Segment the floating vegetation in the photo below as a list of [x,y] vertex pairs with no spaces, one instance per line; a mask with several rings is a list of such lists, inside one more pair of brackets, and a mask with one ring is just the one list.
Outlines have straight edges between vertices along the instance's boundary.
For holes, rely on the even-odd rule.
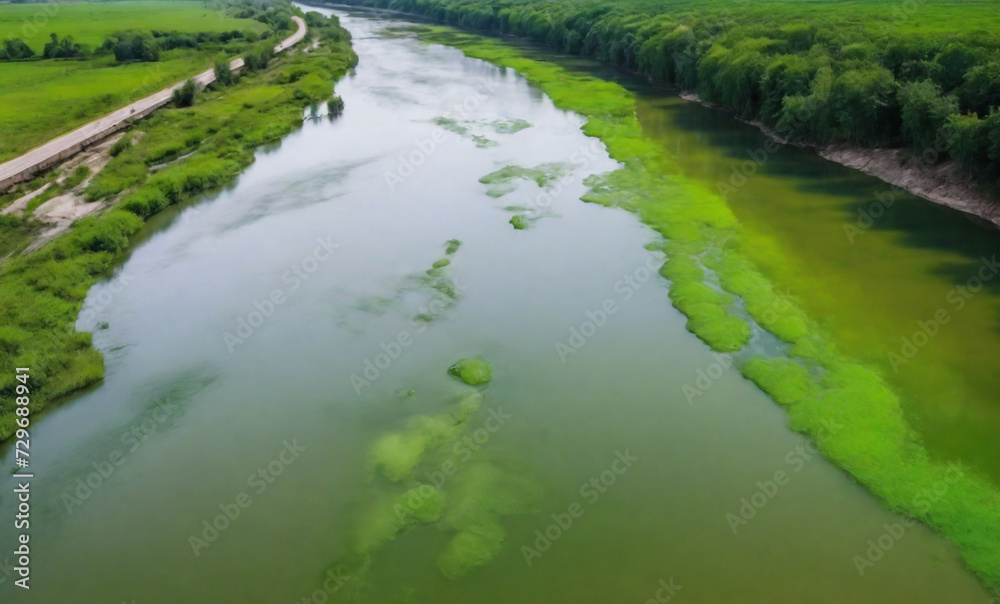
[[[513,472],[485,459],[484,448],[463,456],[455,450],[469,422],[481,414],[486,398],[483,391],[466,389],[445,414],[412,417],[403,430],[388,433],[377,439],[369,449],[369,466],[373,479],[380,474],[390,482],[374,484],[375,494],[361,507],[362,511],[354,523],[355,531],[351,553],[332,567],[351,577],[345,593],[355,600],[368,590],[367,577],[377,553],[403,534],[422,526],[431,526],[453,534],[439,555],[437,565],[444,576],[456,580],[487,564],[499,554],[505,543],[505,531],[501,523],[502,517],[535,511],[542,494],[541,486],[522,471]],[[482,359],[465,359],[452,366],[448,372],[468,383],[487,384],[492,376],[492,368]],[[434,485],[419,482],[413,477],[433,468],[442,476]]]
[[521,214],[516,214],[510,219],[509,223],[517,230],[522,230],[526,229],[530,226],[528,221],[525,215]]
[[545,163],[532,168],[527,168],[519,166],[509,165],[488,174],[480,178],[479,182],[489,185],[502,185],[511,183],[517,180],[534,181],[540,188],[546,188],[555,183],[560,179],[572,172],[572,165],[565,163]]
[[475,143],[478,148],[486,148],[498,146],[497,142],[482,135],[470,133],[469,129],[461,123],[454,119],[445,117],[437,117],[432,120],[433,123],[448,131],[468,139]]
[[476,358],[471,359],[465,359],[457,362],[448,369],[448,373],[469,385],[474,386],[485,384],[492,380],[492,366],[484,360]]
[[457,239],[452,239],[446,242],[446,255],[449,256],[454,255],[462,245],[461,241]]
[[532,126],[530,122],[520,119],[514,119],[512,120],[499,120],[495,121],[491,124],[496,132],[499,134],[512,134],[528,128]]
[[[462,49],[467,55],[517,70],[551,97],[556,106],[581,113],[587,118],[584,133],[602,139],[611,157],[623,163],[615,172],[588,177],[584,201],[631,210],[665,238],[658,246],[669,258],[660,273],[671,281],[671,300],[688,318],[688,329],[717,351],[738,351],[751,341],[750,323],[733,313],[736,295],[753,321],[788,344],[787,357],[751,359],[741,366],[742,373],[787,409],[792,429],[809,435],[827,458],[846,470],[895,511],[923,522],[955,542],[969,567],[993,590],[1000,594],[1000,491],[987,480],[960,466],[932,459],[904,417],[900,399],[878,372],[843,355],[815,323],[791,299],[777,292],[767,278],[740,251],[740,227],[722,195],[686,180],[662,147],[643,137],[631,94],[620,85],[520,56],[518,51],[502,43],[441,28],[427,28],[421,36]],[[524,168],[509,166],[484,177],[480,182],[493,185],[531,176]],[[707,268],[725,292],[709,287]],[[947,498],[932,495],[947,488]],[[455,550],[474,549],[460,542]],[[449,571],[459,566],[447,563]]]

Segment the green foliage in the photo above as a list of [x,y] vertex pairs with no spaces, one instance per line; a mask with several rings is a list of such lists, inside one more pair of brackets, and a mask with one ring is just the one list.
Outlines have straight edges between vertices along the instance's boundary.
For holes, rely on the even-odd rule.
[[943,136],[943,127],[950,116],[959,114],[958,99],[953,95],[942,96],[940,87],[928,80],[917,82],[909,82],[900,88],[899,95],[902,122],[901,129],[904,140],[917,149],[931,148],[938,139]]
[[224,57],[219,57],[214,64],[214,71],[216,79],[216,83],[221,86],[227,87],[235,84],[238,80],[238,76],[232,70],[230,66],[230,61]]
[[13,60],[32,58],[36,54],[22,39],[16,38],[9,38],[3,41],[3,45],[0,49],[0,60]]
[[172,100],[173,104],[178,107],[189,107],[194,104],[195,97],[197,92],[197,86],[193,79],[189,79],[182,85],[173,91]]
[[160,46],[150,33],[146,32],[130,31],[117,33],[104,40],[103,48],[113,53],[118,62],[154,62],[160,60]]
[[267,65],[274,55],[273,47],[269,42],[256,45],[247,52],[244,56],[244,69],[250,72],[266,69]]
[[56,33],[50,33],[50,41],[45,44],[43,52],[43,57],[47,59],[64,58],[69,58],[81,56],[85,54],[86,50],[81,44],[75,43],[72,36],[66,36],[60,39]]

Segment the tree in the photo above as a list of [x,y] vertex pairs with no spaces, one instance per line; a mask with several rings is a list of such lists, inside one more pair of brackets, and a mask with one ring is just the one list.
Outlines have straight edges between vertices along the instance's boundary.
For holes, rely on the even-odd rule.
[[979,173],[986,156],[988,145],[987,133],[982,122],[977,115],[953,115],[948,118],[946,125],[946,132],[949,154],[973,173]]
[[117,62],[154,62],[159,60],[160,56],[159,44],[150,33],[143,32],[120,32],[105,40],[103,48],[113,51]]
[[34,51],[21,39],[13,38],[8,38],[3,42],[3,46],[0,49],[0,60],[13,60],[30,58],[35,55]]
[[992,107],[1000,106],[1000,62],[994,61],[983,65],[979,65],[969,70],[965,77],[965,82],[960,91],[960,97],[964,108],[975,112],[981,116],[985,116]]
[[181,86],[173,91],[172,100],[175,106],[180,107],[189,107],[193,105],[197,88],[194,80],[189,79]]
[[901,107],[901,132],[904,140],[921,150],[926,149],[934,145],[943,127],[951,115],[959,113],[959,104],[954,95],[942,96],[940,87],[930,81],[905,83],[900,89],[898,95]]
[[268,43],[263,43],[255,46],[244,55],[244,66],[249,71],[258,71],[266,68],[270,60],[274,55],[273,47]]
[[74,42],[72,36],[66,36],[60,40],[56,33],[50,33],[50,41],[45,44],[43,51],[44,58],[69,58],[83,55],[86,52],[83,46]]
[[235,83],[238,79],[236,74],[231,69],[229,60],[224,57],[216,60],[214,66],[214,70],[217,83],[222,86],[229,86]]

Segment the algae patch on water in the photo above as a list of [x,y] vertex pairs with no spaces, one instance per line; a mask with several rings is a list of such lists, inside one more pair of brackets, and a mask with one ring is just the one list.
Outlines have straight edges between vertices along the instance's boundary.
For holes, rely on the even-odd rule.
[[[372,473],[372,495],[358,505],[361,510],[354,524],[353,550],[332,568],[344,570],[350,580],[344,592],[357,599],[373,588],[367,578],[378,553],[404,534],[424,525],[452,534],[438,556],[437,567],[446,578],[458,580],[492,561],[504,548],[506,534],[501,521],[504,516],[534,512],[543,492],[540,484],[530,478],[531,471],[519,468],[515,471],[487,457],[487,449],[483,446],[460,453],[457,446],[468,437],[469,423],[481,413],[487,397],[482,390],[463,387],[458,399],[445,413],[411,417],[403,429],[387,433],[376,439],[369,448],[369,469]],[[487,384],[492,376],[492,367],[483,359],[465,359],[453,365],[448,372],[470,384]],[[428,477],[434,484],[421,483],[418,476]],[[375,480],[379,474],[389,481]]]
[[452,365],[447,371],[450,375],[459,379],[468,385],[475,386],[485,384],[491,381],[493,370],[491,365],[484,360],[476,358],[461,360]]
[[525,215],[521,214],[516,214],[510,219],[509,223],[517,230],[523,230],[527,229],[531,225]]
[[548,187],[567,175],[572,169],[572,164],[553,162],[539,165],[533,168],[529,168],[513,165],[503,167],[480,178],[479,182],[489,185],[503,185],[518,180],[532,181],[542,188]]
[[496,132],[499,134],[512,134],[528,128],[532,126],[531,122],[521,119],[514,119],[510,120],[496,120],[491,124]]
[[[675,161],[659,145],[643,136],[632,95],[620,85],[521,56],[519,51],[496,41],[439,28],[427,28],[422,37],[460,48],[469,56],[514,69],[549,95],[556,106],[585,115],[584,133],[603,140],[611,157],[622,163],[620,170],[587,178],[584,201],[631,210],[666,239],[661,248],[670,258],[660,273],[672,281],[671,300],[688,318],[688,328],[715,350],[731,351],[743,348],[751,339],[750,323],[735,314],[735,295],[756,324],[788,344],[788,358],[752,360],[741,367],[745,375],[787,408],[792,428],[811,436],[825,456],[852,474],[892,509],[922,521],[956,543],[969,567],[993,590],[1000,594],[1000,489],[963,467],[932,459],[904,417],[900,398],[877,372],[843,355],[826,335],[789,297],[779,292],[739,248],[740,226],[725,200],[713,190],[685,179]],[[484,177],[483,183],[494,187],[517,179],[534,180],[528,169],[509,166]],[[711,289],[708,268],[724,292]],[[461,551],[470,543],[458,543],[454,549]],[[933,495],[945,488],[947,497]]]

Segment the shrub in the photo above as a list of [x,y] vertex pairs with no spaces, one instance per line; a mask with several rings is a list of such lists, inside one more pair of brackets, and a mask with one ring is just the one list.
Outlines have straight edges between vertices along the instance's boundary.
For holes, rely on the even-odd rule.
[[160,59],[160,49],[158,43],[151,34],[144,32],[120,32],[106,39],[103,45],[104,49],[112,51],[119,62],[154,62]]
[[43,52],[44,58],[69,58],[85,55],[85,48],[80,44],[74,43],[72,36],[66,36],[60,40],[56,33],[50,33],[50,41],[45,44]]
[[15,38],[11,38],[5,40],[0,48],[0,60],[10,60],[25,59],[35,56],[34,52],[23,40]]
[[216,60],[214,66],[214,71],[217,83],[222,86],[229,86],[237,82],[237,76],[231,69],[229,60],[223,57]]
[[256,45],[247,52],[244,56],[244,68],[248,71],[259,71],[266,68],[270,60],[274,55],[273,47],[268,43],[262,43]]
[[197,90],[197,86],[193,80],[189,79],[181,86],[174,90],[172,100],[175,106],[180,107],[189,107],[193,105]]

